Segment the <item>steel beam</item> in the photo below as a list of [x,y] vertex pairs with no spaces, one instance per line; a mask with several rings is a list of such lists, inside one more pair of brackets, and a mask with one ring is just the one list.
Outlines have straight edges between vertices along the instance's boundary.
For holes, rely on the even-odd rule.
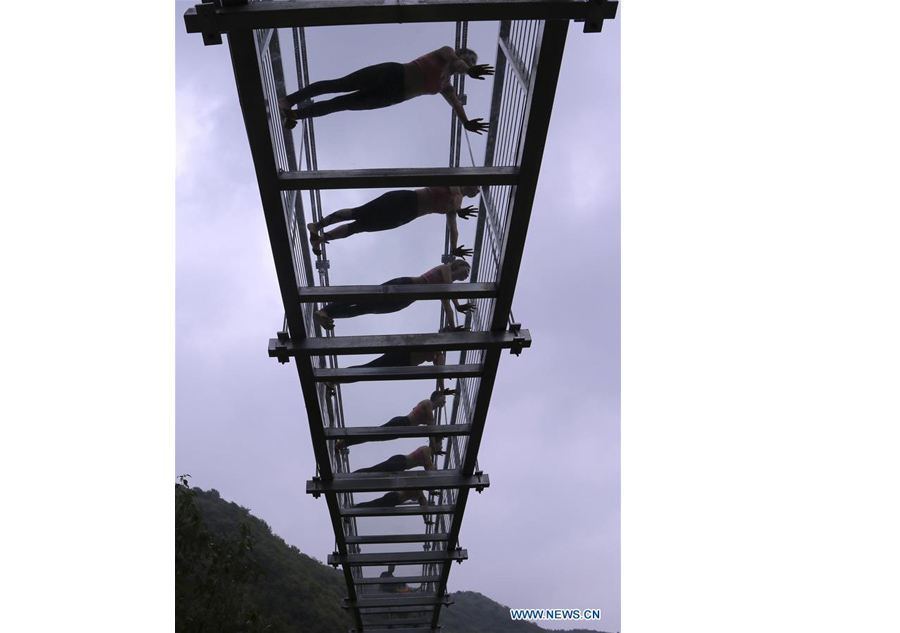
[[420,366],[394,367],[356,367],[332,369],[314,369],[314,380],[318,382],[332,382],[337,383],[352,382],[426,379],[478,377],[482,376],[482,364],[477,364],[458,365]]
[[522,329],[517,332],[459,332],[331,337],[310,337],[297,342],[270,339],[268,353],[269,357],[279,358],[303,356],[376,354],[394,352],[408,352],[415,353],[445,351],[506,349],[520,350],[531,346],[530,331]]
[[400,565],[411,565],[423,563],[430,564],[442,564],[456,561],[460,562],[468,558],[467,549],[456,549],[447,551],[396,552],[359,554],[330,554],[326,560],[329,565],[375,566]]
[[407,187],[515,185],[518,179],[518,170],[514,167],[460,167],[458,168],[396,168],[348,170],[292,171],[283,172],[278,175],[279,185],[282,190],[307,190],[385,188]]
[[381,578],[355,578],[355,585],[372,585],[395,584],[401,584],[420,583],[424,584],[438,581],[439,576],[431,576],[421,575],[419,576],[393,576]]
[[[428,0],[424,2],[399,2],[380,0],[286,0],[278,2],[260,2],[228,7],[215,7],[214,11],[199,5],[186,11],[184,17],[187,33],[227,33],[242,29],[282,28],[298,26],[360,25],[365,24],[467,21],[532,20],[583,20],[591,16],[592,24],[605,17],[614,17],[615,11],[597,14],[591,3],[584,0]],[[597,2],[600,6],[617,4]]]
[[[401,607],[434,606],[438,605],[445,606],[452,604],[453,602],[449,595],[437,596],[428,596],[406,595],[398,594],[390,597],[366,598],[358,598],[354,600],[345,599],[341,601],[342,608],[365,608],[370,607],[374,608],[385,607]],[[423,608],[419,611],[426,611]]]
[[[306,334],[301,312],[301,305],[295,289],[298,283],[293,266],[293,260],[280,191],[277,185],[277,168],[271,142],[255,43],[251,31],[233,33],[229,38],[229,45],[237,89],[257,178],[279,286],[291,336],[294,341],[305,340]],[[324,439],[323,424],[313,377],[313,370],[309,359],[302,359],[297,364],[315,456],[322,477],[330,479],[332,468]]]
[[[430,626],[420,626],[426,625],[432,620],[396,619],[390,620],[386,618],[381,619],[373,620],[366,622],[365,633],[441,633],[441,627],[433,628]],[[379,626],[382,624],[398,628],[383,629],[385,628],[371,629],[368,626],[372,624]],[[356,633],[354,630],[350,633]]]
[[419,425],[406,427],[398,426],[357,427],[325,429],[326,438],[330,440],[345,439],[363,439],[371,441],[379,441],[415,437],[436,437],[467,435],[471,430],[471,425],[466,424],[456,425],[443,424],[445,425]]
[[441,542],[447,541],[448,534],[444,533],[432,533],[430,534],[421,533],[417,534],[393,534],[373,535],[347,536],[345,541],[349,544],[368,544],[387,543],[391,544],[408,543]]
[[321,303],[334,302],[363,303],[385,302],[409,300],[465,299],[470,298],[494,298],[497,294],[498,288],[495,283],[443,283],[439,284],[366,285],[299,287],[300,302],[305,303],[317,302]]
[[[295,271],[280,187],[277,175],[277,167],[270,134],[264,91],[253,31],[245,30],[229,34],[229,47],[238,95],[255,170],[278,282],[289,330],[293,340],[304,340],[306,336],[299,298],[296,292],[298,281]],[[326,480],[331,478],[333,472],[324,436],[323,422],[310,359],[304,358],[296,361],[315,456],[320,476]],[[327,501],[338,553],[347,553],[337,501],[333,498]],[[351,599],[356,597],[349,567],[343,570]],[[357,611],[353,617],[360,623]]]
[[433,608],[425,607],[410,606],[408,607],[395,607],[373,608],[369,608],[361,612],[361,616],[370,616],[401,613],[410,614],[416,614],[407,617],[424,617],[427,613],[429,616]]
[[341,508],[341,516],[361,518],[370,517],[401,516],[411,516],[435,514],[453,514],[456,508],[455,504],[421,506],[417,504],[411,505],[400,505],[392,507],[363,507]]
[[409,471],[393,473],[336,473],[333,479],[328,481],[317,479],[307,481],[306,492],[310,494],[361,492],[380,492],[422,490],[436,490],[452,488],[475,488],[482,489],[490,486],[490,481],[487,474],[461,476],[457,471],[434,470],[436,471]]
[[519,151],[520,182],[511,193],[512,198],[507,231],[501,251],[503,256],[498,278],[499,290],[490,330],[495,331],[505,329],[511,307],[539,176],[565,43],[568,26],[567,20],[544,23],[542,36],[538,40],[539,44],[538,59],[527,100]]

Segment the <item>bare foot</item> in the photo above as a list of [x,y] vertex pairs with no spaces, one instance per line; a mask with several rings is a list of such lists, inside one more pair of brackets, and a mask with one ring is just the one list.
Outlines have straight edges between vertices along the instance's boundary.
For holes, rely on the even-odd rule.
[[288,109],[280,109],[281,116],[283,125],[286,129],[292,129],[296,127],[297,123],[297,119],[292,110]]

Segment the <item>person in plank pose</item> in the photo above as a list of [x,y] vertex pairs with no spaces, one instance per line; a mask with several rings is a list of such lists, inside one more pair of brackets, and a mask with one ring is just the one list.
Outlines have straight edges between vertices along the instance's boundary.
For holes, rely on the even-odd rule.
[[[435,390],[428,399],[420,401],[409,414],[402,416],[396,416],[379,428],[424,425],[430,426],[435,424],[434,410],[445,405],[447,395],[455,394],[456,390],[446,389],[444,390]],[[342,439],[336,440],[335,444],[336,450],[342,450],[351,446],[371,441],[386,441],[381,439],[363,439],[351,438],[346,440]],[[441,438],[433,438],[430,443],[433,453],[440,454]]]
[[407,491],[399,491],[389,492],[381,497],[366,502],[356,503],[354,507],[363,508],[395,507],[408,501],[417,501],[420,506],[427,506],[428,502],[422,490],[409,490]]
[[[445,215],[450,234],[451,254],[460,257],[472,255],[472,250],[458,245],[457,216],[463,220],[478,214],[475,206],[461,207],[464,196],[474,198],[480,193],[477,186],[453,187],[436,186],[413,190],[398,190],[390,191],[358,207],[341,209],[326,216],[319,222],[307,223],[313,252],[317,255],[321,255],[321,244],[349,237],[357,233],[385,231],[399,227],[417,218],[431,214]],[[326,227],[339,222],[349,222],[319,236],[319,232]]]
[[[479,134],[488,130],[489,125],[480,118],[469,120],[451,84],[452,75],[464,74],[474,79],[482,80],[495,72],[491,66],[477,63],[478,56],[474,51],[464,48],[455,50],[447,45],[407,63],[388,62],[365,67],[338,79],[318,81],[280,99],[278,103],[284,125],[289,129],[294,128],[298,120],[324,116],[335,112],[385,108],[420,96],[440,94],[456,113],[466,130]],[[332,93],[350,93],[313,103],[310,98]]]
[[401,454],[395,455],[384,461],[373,466],[353,471],[355,473],[390,472],[400,472],[421,466],[427,471],[436,469],[433,459],[431,446],[423,445],[411,453],[406,455]]
[[[416,300],[397,300],[399,301],[365,302],[343,302],[339,301],[328,303],[314,313],[314,320],[325,330],[334,330],[334,319],[349,318],[369,314],[386,314],[400,311],[411,305]],[[380,285],[384,286],[418,284],[451,283],[455,281],[463,281],[469,277],[471,270],[470,264],[463,259],[455,259],[448,264],[441,264],[416,277],[400,277],[389,280]],[[456,311],[465,314],[474,311],[476,307],[472,302],[462,304],[454,297],[452,300],[441,299],[444,309],[449,316],[451,325],[455,326],[455,315],[451,307],[451,300]]]

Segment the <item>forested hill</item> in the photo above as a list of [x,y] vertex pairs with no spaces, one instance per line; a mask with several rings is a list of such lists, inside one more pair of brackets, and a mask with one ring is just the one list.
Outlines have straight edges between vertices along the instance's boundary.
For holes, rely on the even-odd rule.
[[[176,485],[176,632],[181,633],[343,633],[355,627],[351,616],[340,607],[340,600],[347,596],[342,573],[304,554],[273,533],[268,525],[237,504],[223,500],[218,492]],[[538,633],[546,630],[532,623],[510,621],[509,609],[478,593],[458,591],[452,593],[454,604],[444,611],[441,620],[443,633]],[[580,629],[567,633],[596,633]]]

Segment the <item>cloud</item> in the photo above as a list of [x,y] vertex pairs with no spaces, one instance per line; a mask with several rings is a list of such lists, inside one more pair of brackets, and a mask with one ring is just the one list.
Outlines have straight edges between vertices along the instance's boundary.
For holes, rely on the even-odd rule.
[[222,104],[221,99],[203,96],[193,87],[176,88],[176,177],[179,188],[189,183],[193,175],[192,169],[209,163],[203,159],[203,155],[211,155],[216,146],[216,136],[212,133],[216,126],[216,116]]

